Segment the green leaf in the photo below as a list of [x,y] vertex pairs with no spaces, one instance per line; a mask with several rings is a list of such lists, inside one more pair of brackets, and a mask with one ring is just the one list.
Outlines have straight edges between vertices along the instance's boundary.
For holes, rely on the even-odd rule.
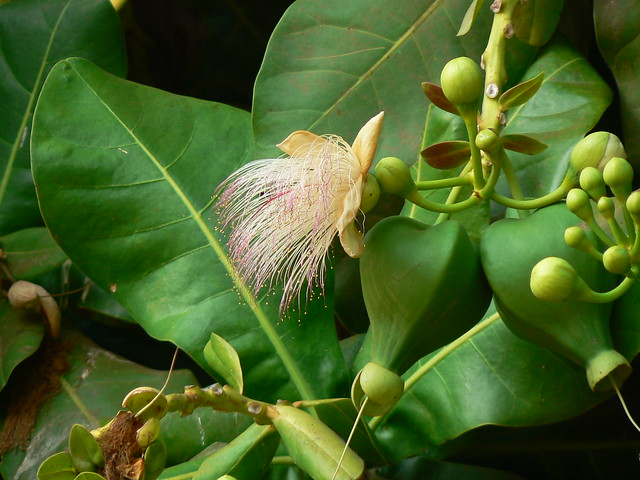
[[[132,363],[96,346],[77,333],[70,333],[63,340],[74,347],[65,359],[71,364],[71,369],[61,377],[62,389],[42,407],[37,418],[28,448],[24,451],[17,449],[4,453],[0,465],[0,473],[4,478],[16,480],[33,480],[40,464],[48,457],[67,448],[69,433],[73,425],[78,423],[94,429],[112,419],[126,394],[134,388],[145,384],[160,387],[165,381],[167,372],[154,370]],[[217,430],[215,416],[222,416],[208,411],[195,412],[196,418],[190,418],[187,426],[191,429],[179,432],[180,428],[174,428],[175,447],[178,451],[185,448],[179,442],[183,440],[188,444],[195,445],[189,437],[196,435],[199,441],[210,441],[211,436],[226,434],[221,430]],[[196,384],[196,379],[190,371],[178,370],[173,373],[167,392],[181,392],[183,385]],[[196,426],[198,422],[210,426],[206,433]],[[221,428],[228,428],[231,423],[222,421]],[[188,453],[188,458],[196,453],[197,449]],[[60,357],[50,361],[64,361]],[[236,429],[232,428],[230,432],[235,433]],[[169,457],[173,446],[170,445]]]
[[421,155],[430,166],[437,169],[445,170],[454,169],[464,165],[469,161],[471,155],[469,141],[450,141],[442,142],[431,145],[422,151]]
[[500,108],[504,111],[523,104],[533,97],[540,87],[543,81],[544,75],[544,71],[535,76],[535,77],[510,88],[499,97]]
[[12,308],[6,299],[1,299],[0,305],[0,390],[5,386],[11,373],[17,365],[30,356],[37,350],[44,336],[44,325],[38,313],[29,310]]
[[61,452],[53,455],[45,460],[40,466],[37,471],[37,476],[38,480],[73,480],[76,478],[77,472],[71,461],[71,457],[69,453],[65,452]]
[[233,347],[221,337],[212,332],[210,338],[204,349],[204,355],[207,362],[219,378],[228,384],[238,392],[242,393],[243,389],[243,379],[241,366],[239,356]]
[[[335,133],[350,143],[365,122],[381,110],[385,111],[384,125],[376,157],[396,156],[410,165],[418,155],[428,103],[424,100],[420,87],[424,81],[439,82],[441,68],[453,57],[464,56],[479,58],[485,46],[492,15],[488,8],[478,16],[474,30],[464,37],[456,37],[456,30],[468,6],[468,0],[427,0],[423,2],[387,0],[372,2],[368,0],[301,0],[294,3],[285,13],[270,39],[264,61],[256,81],[253,111],[253,120],[257,154],[267,158],[280,153],[273,147],[295,130],[306,129],[318,134]],[[511,52],[509,77],[516,79],[520,77],[519,71],[528,61],[531,48],[514,42]]]
[[502,143],[505,149],[529,155],[538,154],[545,150],[548,146],[531,137],[525,135],[509,134],[500,136]]
[[528,0],[525,2],[519,2],[514,10],[513,20],[515,32],[518,38],[525,43],[535,46],[542,46],[551,38],[554,33],[562,11],[564,0]]
[[[489,424],[509,426],[526,426],[546,424],[566,419],[582,413],[606,399],[609,394],[596,394],[589,389],[583,369],[541,348],[515,337],[500,320],[492,306],[487,316],[467,338],[454,342],[444,349],[419,361],[411,371],[431,362],[432,368],[411,388],[407,391],[396,407],[378,427],[379,437],[387,452],[395,459],[414,454],[425,448],[436,449],[468,431]],[[620,320],[612,324],[614,338],[618,331],[627,333],[637,340],[640,329],[636,321]],[[636,342],[632,348],[627,347],[629,360],[640,351],[640,342]]]
[[73,480],[105,480],[103,476],[97,473],[93,472],[84,472],[80,474]]
[[41,226],[22,230],[0,237],[0,246],[5,256],[5,262],[11,275],[17,280],[32,280],[41,275],[52,271],[58,268],[66,261],[67,257],[55,242],[46,228]]
[[239,353],[245,371],[245,383],[263,400],[310,398],[329,395],[346,378],[325,373],[345,371],[330,309],[321,301],[307,303],[308,314],[278,319],[276,303],[266,297],[259,304],[240,280],[234,285],[231,265],[218,235],[212,196],[215,187],[240,164],[251,159],[251,132],[248,113],[227,106],[175,95],[121,80],[78,58],[60,62],[48,77],[36,110],[32,145],[33,169],[43,216],[57,241],[75,264],[103,289],[109,290],[151,336],[173,341],[210,372],[203,351],[212,331],[226,339]]
[[56,61],[72,56],[81,56],[92,60],[102,67],[116,74],[123,76],[126,70],[126,59],[123,38],[118,17],[108,0],[22,0],[0,5],[0,75],[3,80],[0,85],[0,136],[3,140],[0,144],[0,234],[42,224],[29,167],[29,139],[31,131],[31,120],[36,99],[47,73]]
[[594,13],[596,37],[602,55],[609,66],[614,76],[620,98],[620,105],[624,135],[627,140],[625,146],[629,161],[637,168],[640,164],[640,142],[638,142],[640,127],[640,91],[637,87],[637,80],[640,74],[640,66],[637,60],[640,55],[640,42],[638,38],[638,25],[640,21],[640,4],[633,0],[617,0],[614,7],[609,1],[597,0],[594,3]]
[[97,441],[84,425],[76,424],[73,425],[69,434],[69,452],[71,459],[77,470],[81,472],[94,471],[99,467],[104,467],[104,457],[100,446]]
[[[610,89],[588,62],[562,40],[557,38],[545,46],[537,60],[526,73],[525,78],[533,78],[541,72],[545,72],[545,77],[539,91],[530,101],[508,113],[504,134],[520,134],[534,137],[550,147],[537,155],[529,155],[514,153],[509,154],[526,196],[534,197],[545,194],[559,185],[567,170],[569,155],[572,148],[586,133],[592,129],[611,101],[612,94]],[[502,179],[498,186],[501,193],[508,190]]]
[[192,480],[203,480],[216,479],[227,474],[242,479],[251,480],[261,478],[272,459],[281,440],[272,425],[262,425],[254,424],[226,446],[220,449],[204,460],[195,474]]
[[465,14],[459,29],[457,35],[460,36],[467,34],[470,30],[482,7],[484,3],[484,0],[473,0],[471,4]]

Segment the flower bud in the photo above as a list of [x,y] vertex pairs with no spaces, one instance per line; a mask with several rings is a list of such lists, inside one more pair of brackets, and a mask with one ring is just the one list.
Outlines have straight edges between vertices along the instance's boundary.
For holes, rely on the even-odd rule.
[[623,275],[629,271],[631,267],[631,259],[628,250],[624,247],[618,245],[614,245],[606,250],[603,255],[603,265],[611,273]]
[[636,219],[640,219],[640,191],[634,191],[628,196],[626,203],[626,207],[630,214]]
[[457,106],[463,105],[474,104],[478,101],[483,92],[483,75],[482,71],[477,63],[468,57],[458,57],[448,62],[444,67],[441,73],[441,87],[447,99]]
[[605,185],[602,172],[594,167],[585,167],[580,174],[580,178],[579,180],[581,188],[589,194],[591,198],[597,201],[599,198],[606,195]]
[[608,132],[595,132],[586,136],[575,145],[570,156],[570,164],[577,173],[588,167],[594,167],[602,170],[609,160],[614,157],[619,157],[626,158],[626,154],[622,144],[617,136]]
[[565,243],[571,247],[582,250],[582,246],[584,245],[585,241],[588,242],[587,236],[585,231],[581,228],[577,226],[568,227],[565,231],[564,236]]
[[614,219],[615,215],[615,204],[612,198],[606,197],[601,197],[598,201],[597,206],[598,210],[603,217],[608,220]]
[[613,157],[606,165],[603,171],[603,178],[605,182],[615,194],[621,193],[627,196],[631,190],[631,185],[634,173],[632,167],[628,161],[623,158],[617,157]]
[[417,191],[416,187],[408,166],[400,159],[396,157],[385,157],[380,160],[376,166],[374,172],[381,189],[386,192],[394,194],[405,198]]
[[476,146],[480,149],[484,151],[489,152],[497,145],[499,141],[499,137],[493,130],[489,129],[482,129],[477,135],[475,140]]
[[400,376],[393,372],[373,362],[369,362],[363,367],[360,379],[360,384],[365,394],[369,399],[377,404],[386,406],[395,404],[401,398],[404,388],[404,382]]
[[564,301],[570,299],[574,293],[578,279],[578,275],[572,266],[564,259],[557,257],[547,257],[536,264],[531,272],[530,283],[531,290],[536,297],[542,300],[551,301]]
[[593,217],[593,212],[591,207],[589,195],[585,191],[575,188],[568,192],[566,200],[566,204],[568,209],[582,220],[587,221],[591,220]]
[[368,173],[365,184],[363,189],[361,201],[360,208],[364,213],[366,213],[373,209],[377,203],[380,195],[380,186],[376,178],[372,173]]

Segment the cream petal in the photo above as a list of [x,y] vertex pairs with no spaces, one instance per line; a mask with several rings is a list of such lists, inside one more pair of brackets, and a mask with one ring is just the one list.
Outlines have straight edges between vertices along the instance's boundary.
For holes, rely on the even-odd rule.
[[352,145],[352,149],[360,162],[361,172],[364,176],[367,173],[372,163],[375,154],[384,116],[384,112],[380,112],[366,123],[361,129],[357,135],[355,140]]
[[362,254],[363,246],[363,234],[358,230],[352,221],[343,231],[339,236],[341,244],[345,252],[352,258],[358,258]]
[[300,130],[292,133],[284,140],[276,146],[288,155],[291,156],[295,153],[299,156],[304,156],[308,154],[312,144],[316,149],[320,143],[316,141],[322,138],[306,130]]

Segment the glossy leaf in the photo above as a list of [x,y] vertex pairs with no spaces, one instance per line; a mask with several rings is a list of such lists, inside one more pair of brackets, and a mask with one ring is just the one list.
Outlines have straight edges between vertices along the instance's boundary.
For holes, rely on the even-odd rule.
[[24,360],[33,354],[38,348],[44,336],[44,325],[38,313],[30,310],[12,308],[6,299],[1,299],[0,304],[0,389],[4,388],[12,371]]
[[51,231],[74,263],[102,288],[109,291],[153,337],[172,340],[209,371],[203,352],[212,331],[228,340],[239,353],[244,368],[246,383],[264,400],[311,398],[329,393],[343,379],[323,374],[343,363],[330,311],[322,301],[307,303],[308,316],[295,313],[280,321],[277,314],[277,301],[257,303],[244,284],[232,281],[232,269],[219,236],[211,193],[230,172],[251,157],[251,137],[248,114],[227,106],[173,95],[112,77],[88,62],[73,58],[57,65],[48,78],[39,101],[34,122],[33,168],[43,215]]
[[70,454],[66,452],[59,452],[46,459],[40,466],[37,471],[37,476],[38,480],[74,480],[78,473],[72,463]]
[[[524,78],[533,78],[541,72],[545,72],[545,77],[538,93],[528,103],[508,112],[504,134],[520,134],[530,136],[548,145],[547,149],[537,155],[527,155],[515,153],[509,154],[526,196],[537,196],[547,193],[559,185],[566,172],[570,150],[587,132],[591,130],[611,101],[611,90],[585,59],[563,41],[556,39],[545,46],[539,57],[526,74]],[[499,184],[499,190],[506,191],[506,186],[502,180]]]
[[0,139],[0,201],[0,235],[23,228],[40,225],[41,220],[29,167],[29,143],[32,116],[38,94],[48,72],[56,61],[72,56],[81,56],[92,60],[105,69],[119,75],[125,75],[126,61],[123,38],[118,17],[108,0],[23,0],[0,5],[0,79]]
[[427,97],[434,105],[447,112],[457,115],[459,115],[458,111],[454,104],[449,101],[444,94],[441,87],[431,82],[423,82],[422,87],[423,91]]
[[609,66],[614,76],[620,98],[620,106],[624,136],[628,140],[625,145],[629,161],[636,167],[640,166],[640,144],[637,140],[640,129],[640,91],[637,87],[637,80],[640,74],[640,66],[637,61],[640,54],[640,43],[638,39],[638,25],[640,21],[640,4],[633,0],[617,0],[614,4],[604,0],[595,0],[594,5],[594,13],[596,37],[602,55]]
[[272,425],[263,426],[254,424],[230,443],[217,451],[204,460],[195,474],[192,480],[201,480],[216,479],[227,474],[237,478],[251,480],[261,478],[271,461],[279,444],[279,438]]
[[542,72],[536,76],[509,89],[502,94],[499,99],[501,110],[507,110],[523,104],[533,97],[540,87],[544,78],[544,72]]
[[[608,395],[592,393],[586,381],[584,370],[541,348],[521,340],[513,335],[497,316],[486,322],[486,328],[459,343],[407,392],[396,407],[382,423],[376,433],[391,456],[396,459],[413,454],[424,448],[437,448],[468,431],[489,424],[511,426],[539,425],[560,421],[584,412],[603,401]],[[618,332],[633,332],[630,337],[638,340],[640,328],[635,321],[616,321],[612,325],[613,336]],[[640,341],[622,351],[631,360],[640,350]],[[421,360],[412,370],[430,361],[437,353]],[[496,310],[491,308],[488,315]]]
[[52,271],[60,267],[67,258],[60,248],[55,242],[46,228],[42,227],[37,227],[22,230],[0,237],[0,246],[5,256],[5,263],[12,276],[17,280],[32,280],[41,275]]
[[73,425],[69,434],[69,452],[72,462],[78,471],[83,472],[92,472],[104,466],[104,457],[100,445],[87,428],[79,424]]
[[469,161],[471,156],[469,142],[467,141],[448,141],[431,145],[422,151],[421,155],[430,166],[437,169],[445,170],[454,169],[464,165]]
[[529,155],[537,154],[543,152],[548,146],[531,137],[525,135],[511,134],[501,136],[501,140],[505,149]]
[[[66,358],[73,367],[62,377],[62,390],[45,404],[38,415],[28,448],[24,451],[17,449],[4,453],[0,465],[0,475],[15,480],[31,480],[35,478],[37,469],[46,458],[67,448],[70,429],[77,422],[91,429],[104,424],[113,418],[124,396],[135,387],[146,384],[160,387],[165,381],[167,372],[151,370],[123,359],[96,346],[75,332],[63,339],[74,347]],[[173,437],[176,441],[175,449],[179,451],[185,448],[180,442],[194,446],[191,436],[196,435],[202,442],[211,441],[211,436],[225,434],[223,430],[217,430],[215,417],[222,416],[209,410],[200,412],[195,418],[189,418],[186,431],[174,427]],[[195,377],[186,370],[174,371],[167,392],[181,392],[184,385],[197,383]],[[230,423],[221,421],[221,429],[231,427]],[[196,449],[186,454],[191,457],[199,450],[196,444]],[[203,424],[210,426],[206,434],[202,429]],[[200,444],[199,449],[203,449],[206,444]],[[232,434],[238,430],[230,428]],[[172,448],[170,444],[169,457]]]
[[204,355],[207,362],[221,382],[225,382],[238,392],[242,393],[243,389],[243,379],[242,370],[238,354],[229,343],[215,333],[211,333],[210,339],[207,343],[204,350]]
[[470,30],[482,7],[484,3],[484,0],[473,0],[470,5],[464,16],[457,35],[460,36],[467,34]]
[[[286,12],[271,37],[254,90],[253,120],[257,154],[267,158],[280,153],[273,147],[294,130],[305,129],[318,134],[334,133],[351,142],[365,121],[381,110],[385,111],[384,126],[376,157],[396,156],[411,165],[418,154],[428,103],[421,101],[420,85],[425,81],[438,82],[442,67],[452,58],[460,56],[479,58],[485,46],[489,25],[492,15],[488,9],[481,11],[471,32],[463,37],[456,37],[457,29],[469,4],[469,0],[411,2],[355,0],[346,3],[339,0],[302,0],[294,3]],[[519,79],[524,60],[528,62],[530,47],[515,42],[510,52],[510,78]]]
[[528,0],[525,2],[519,2],[514,12],[513,19],[515,33],[520,40],[528,44],[535,46],[542,46],[551,38],[556,29],[556,27],[561,15],[564,1],[562,0]]
[[167,450],[163,441],[155,441],[150,445],[149,445],[144,454],[144,465],[145,469],[144,480],[156,480],[164,470],[167,458]]

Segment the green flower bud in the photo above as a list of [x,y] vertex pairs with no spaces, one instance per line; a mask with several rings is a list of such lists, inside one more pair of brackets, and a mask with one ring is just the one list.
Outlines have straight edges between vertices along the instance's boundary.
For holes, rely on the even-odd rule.
[[593,199],[597,201],[601,197],[606,195],[606,190],[602,172],[594,167],[585,167],[580,174],[580,180],[579,180],[581,188],[587,192]]
[[400,376],[393,372],[373,362],[369,362],[364,367],[360,376],[360,384],[366,396],[375,403],[382,406],[392,406],[399,400],[403,393],[404,389],[404,382]]
[[546,257],[535,265],[531,273],[530,282],[530,287],[534,295],[541,300],[552,301],[565,301],[571,298],[575,292],[578,279],[577,273],[571,265],[564,259],[557,257]]
[[360,208],[365,214],[375,207],[379,199],[380,193],[380,186],[376,178],[372,173],[368,173],[365,184],[363,189]]
[[587,221],[591,220],[593,217],[593,213],[589,196],[585,191],[575,188],[568,192],[566,200],[566,204],[568,209],[582,220]]
[[383,191],[397,195],[405,198],[418,191],[417,190],[408,166],[400,159],[396,157],[385,157],[380,160],[376,166],[374,172],[379,185]]
[[598,201],[597,206],[598,210],[603,217],[608,220],[614,219],[615,215],[615,204],[612,198],[606,197],[601,197]]
[[576,172],[580,172],[587,167],[594,167],[602,170],[612,157],[618,157],[626,158],[626,154],[622,144],[617,136],[608,132],[595,132],[588,135],[578,142],[573,149],[570,156],[570,165]]
[[614,245],[606,250],[603,255],[603,265],[611,273],[623,275],[629,271],[631,267],[631,259],[628,250],[624,247],[618,245]]
[[444,67],[441,73],[441,86],[446,98],[458,107],[462,105],[475,105],[482,95],[484,86],[483,72],[475,61],[467,57],[458,57],[448,62]]
[[640,219],[640,191],[635,191],[628,196],[626,203],[626,207],[630,214],[636,219]]
[[588,241],[585,231],[581,228],[577,226],[568,227],[565,231],[564,236],[565,243],[571,247],[582,250],[582,246]]
[[621,195],[626,197],[631,192],[633,176],[634,174],[633,169],[629,162],[623,158],[617,157],[613,157],[606,165],[603,171],[603,177],[605,182],[611,189],[615,196],[620,196]]
[[499,137],[493,130],[489,129],[482,129],[477,135],[475,140],[476,146],[480,149],[484,151],[489,152],[497,145],[499,141]]

